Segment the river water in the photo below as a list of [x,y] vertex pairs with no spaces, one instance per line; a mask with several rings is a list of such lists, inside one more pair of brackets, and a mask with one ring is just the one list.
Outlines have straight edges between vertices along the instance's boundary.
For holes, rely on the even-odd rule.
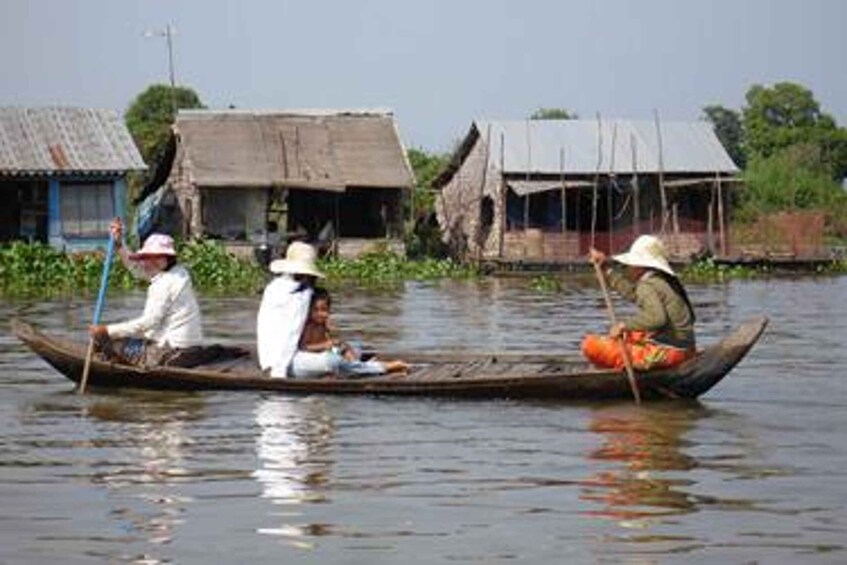
[[[727,378],[697,403],[583,404],[499,400],[475,401],[225,393],[90,392],[77,396],[70,383],[25,349],[6,329],[0,336],[0,563],[543,563],[847,563],[847,376],[847,300],[847,277],[758,280],[691,286],[701,344],[711,343],[754,314],[767,313],[772,321],[762,340]],[[521,279],[490,279],[469,282],[411,283],[391,290],[336,290],[333,318],[344,332],[380,349],[497,350],[574,353],[584,330],[605,328],[605,308],[596,287],[574,278],[558,292],[538,292]],[[92,313],[90,297],[52,302],[0,302],[2,318],[22,317],[61,334],[78,335]],[[202,299],[208,338],[225,342],[251,341],[259,296],[239,299]],[[104,319],[115,320],[141,310],[143,293],[109,296]]]

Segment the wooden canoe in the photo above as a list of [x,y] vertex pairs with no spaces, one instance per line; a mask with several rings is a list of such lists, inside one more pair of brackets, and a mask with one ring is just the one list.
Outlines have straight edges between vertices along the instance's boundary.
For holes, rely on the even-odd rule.
[[[413,365],[405,376],[383,376],[354,379],[273,379],[261,374],[253,356],[188,369],[171,367],[135,367],[92,359],[88,381],[88,387],[120,387],[159,390],[250,390],[313,394],[356,394],[485,398],[524,398],[576,400],[629,399],[632,395],[625,372],[593,369],[583,360],[550,355],[524,354],[405,354],[401,356]],[[711,389],[742,359],[759,338],[767,324],[767,317],[757,317],[746,322],[716,344],[700,352],[696,357],[673,369],[642,372],[636,374],[642,397],[646,399],[673,398],[696,398]],[[14,334],[34,352],[73,382],[79,383],[83,369],[86,347],[83,343],[45,334],[27,323],[16,320],[12,322]]]

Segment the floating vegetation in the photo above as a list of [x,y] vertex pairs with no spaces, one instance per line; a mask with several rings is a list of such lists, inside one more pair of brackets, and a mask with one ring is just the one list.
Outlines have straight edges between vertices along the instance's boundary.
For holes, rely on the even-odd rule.
[[330,258],[320,262],[320,267],[330,281],[351,281],[365,285],[376,285],[413,280],[419,281],[452,278],[473,278],[479,276],[479,272],[476,268],[447,259],[436,259],[408,260],[396,254],[388,252],[369,253],[355,259]]
[[536,291],[543,292],[558,292],[562,290],[564,286],[561,278],[547,274],[536,276],[530,280],[530,288]]
[[[15,242],[0,247],[0,294],[7,296],[57,296],[96,292],[99,287],[105,253],[101,251],[67,254],[55,250],[46,244]],[[320,261],[320,268],[325,272],[330,283],[354,282],[365,286],[397,283],[408,280],[432,280],[448,278],[471,278],[479,275],[479,270],[448,259],[427,259],[411,261],[392,253],[382,252],[362,256],[356,259],[331,258]],[[178,243],[178,256],[181,263],[190,271],[195,288],[202,293],[222,295],[253,294],[261,290],[269,280],[270,274],[251,260],[237,257],[227,252],[223,245],[212,239]],[[125,290],[144,287],[145,283],[132,275],[116,256],[110,268],[109,288]]]

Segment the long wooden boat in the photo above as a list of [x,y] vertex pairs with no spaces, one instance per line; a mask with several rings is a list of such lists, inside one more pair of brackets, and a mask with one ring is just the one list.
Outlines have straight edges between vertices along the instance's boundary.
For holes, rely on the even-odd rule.
[[[273,379],[262,374],[252,356],[213,363],[188,369],[172,367],[134,367],[96,359],[92,360],[88,380],[88,387],[119,387],[161,390],[247,390],[292,393],[360,394],[484,398],[525,398],[578,400],[632,398],[625,372],[591,368],[584,360],[559,356],[528,354],[419,354],[405,353],[401,356],[413,365],[405,376],[382,376],[353,379]],[[742,359],[759,338],[767,324],[767,317],[758,317],[744,323],[719,342],[705,349],[683,364],[670,370],[657,370],[635,373],[643,399],[677,398],[696,398],[711,389]],[[81,380],[87,344],[44,334],[27,323],[15,319],[12,323],[14,334],[34,352],[73,382]]]

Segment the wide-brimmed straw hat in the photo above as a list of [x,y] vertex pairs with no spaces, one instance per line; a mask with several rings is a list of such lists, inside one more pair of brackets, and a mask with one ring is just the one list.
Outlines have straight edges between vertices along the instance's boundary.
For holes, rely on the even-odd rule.
[[135,260],[147,257],[158,257],[165,256],[176,257],[176,252],[173,237],[164,234],[154,233],[149,236],[145,241],[141,249],[134,253],[130,254],[130,258]]
[[628,251],[622,254],[614,255],[612,259],[625,265],[637,267],[654,268],[673,276],[676,276],[668,261],[668,256],[666,248],[660,239],[654,236],[648,235],[642,235],[635,240]]
[[292,242],[287,248],[285,258],[272,261],[269,266],[271,272],[277,274],[298,274],[318,277],[323,278],[324,274],[318,270],[316,265],[317,253],[314,247],[308,244],[300,242]]

